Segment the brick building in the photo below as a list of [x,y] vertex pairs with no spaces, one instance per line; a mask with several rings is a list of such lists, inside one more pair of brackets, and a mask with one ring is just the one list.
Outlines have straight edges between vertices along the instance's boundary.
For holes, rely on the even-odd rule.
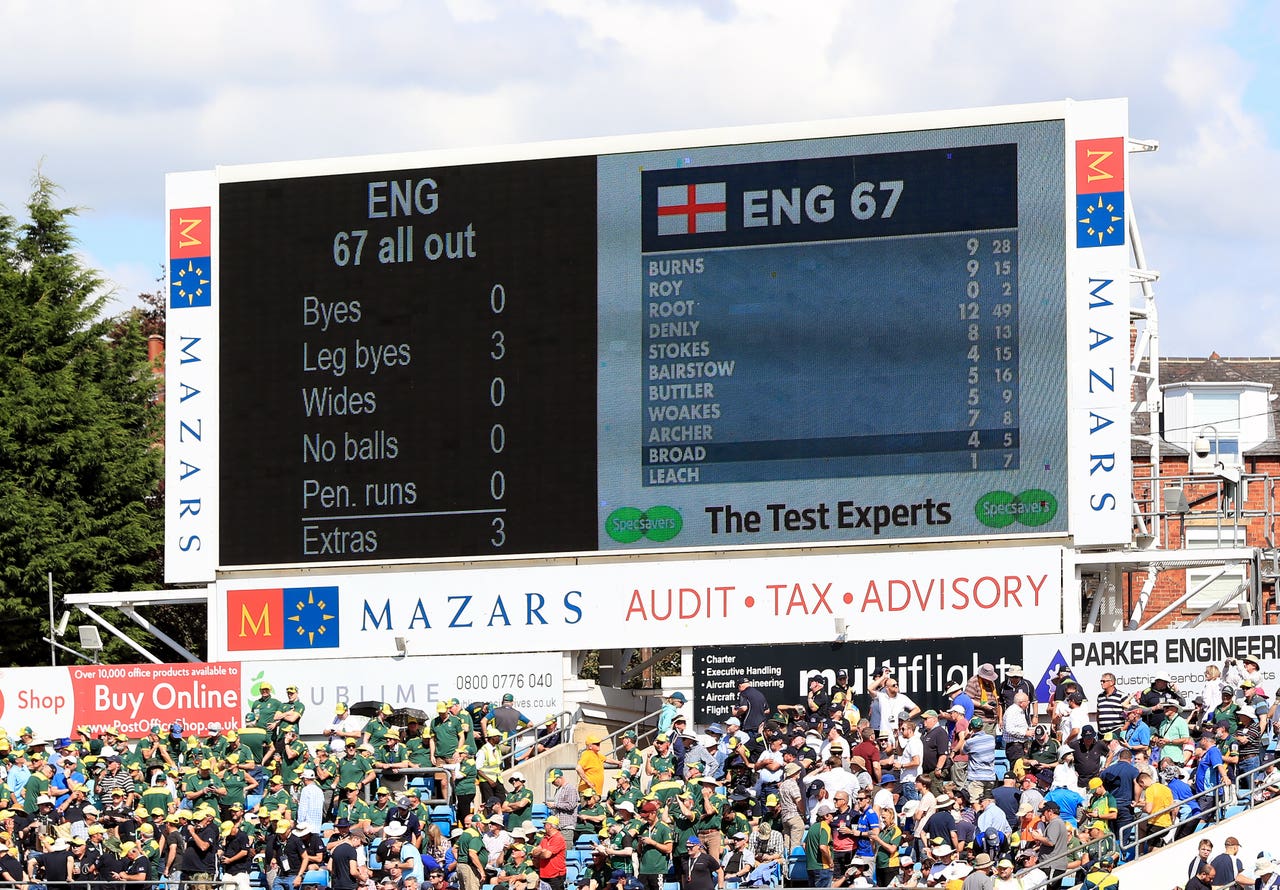
[[1159,463],[1155,478],[1146,413],[1135,413],[1133,464],[1135,495],[1135,542],[1151,563],[1150,569],[1126,564],[1116,591],[1125,620],[1158,627],[1180,627],[1197,620],[1261,623],[1275,623],[1277,567],[1277,487],[1280,482],[1280,440],[1277,436],[1280,392],[1280,358],[1225,358],[1215,353],[1207,357],[1160,358],[1158,368],[1162,408],[1158,441]]

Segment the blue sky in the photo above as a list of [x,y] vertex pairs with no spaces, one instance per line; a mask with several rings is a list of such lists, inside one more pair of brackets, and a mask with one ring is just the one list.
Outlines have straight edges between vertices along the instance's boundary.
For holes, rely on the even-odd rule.
[[1276,280],[1280,195],[1280,7],[1266,2],[1134,2],[1119,4],[1020,4],[985,1],[778,3],[767,0],[456,0],[174,4],[140,0],[126,4],[0,0],[0,54],[6,85],[0,93],[0,205],[20,216],[36,165],[62,187],[66,201],[84,208],[77,230],[85,258],[117,285],[121,308],[139,291],[153,289],[161,267],[164,173],[229,164],[845,117],[1075,98],[1129,97],[1133,137],[1159,139],[1161,151],[1132,159],[1132,195],[1150,265],[1157,270],[1163,354],[1280,354],[1280,288]]

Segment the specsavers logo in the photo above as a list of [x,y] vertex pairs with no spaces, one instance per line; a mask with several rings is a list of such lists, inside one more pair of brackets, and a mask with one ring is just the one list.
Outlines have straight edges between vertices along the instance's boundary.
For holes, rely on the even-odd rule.
[[993,528],[1004,528],[1017,523],[1031,527],[1042,526],[1052,520],[1058,511],[1058,504],[1054,495],[1042,489],[1030,489],[1016,495],[1006,491],[991,491],[981,497],[975,504],[975,513],[980,523]]
[[683,520],[678,511],[668,506],[658,505],[644,511],[631,507],[620,508],[612,512],[605,521],[605,529],[610,538],[620,543],[633,543],[644,537],[656,542],[666,542],[676,537],[683,528]]

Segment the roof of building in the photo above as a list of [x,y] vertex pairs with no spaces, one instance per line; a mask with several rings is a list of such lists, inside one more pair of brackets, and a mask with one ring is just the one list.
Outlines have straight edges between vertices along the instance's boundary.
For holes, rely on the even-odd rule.
[[[1208,357],[1160,357],[1160,382],[1162,387],[1184,383],[1252,383],[1270,385],[1275,393],[1280,393],[1280,357],[1224,357],[1213,351]],[[1280,456],[1280,439],[1275,431],[1280,427],[1280,399],[1272,412],[1270,428],[1273,432],[1267,440],[1244,452],[1245,457],[1269,457]],[[1162,457],[1187,456],[1186,449],[1161,439],[1160,450]],[[1132,431],[1135,436],[1147,435],[1148,414],[1138,413],[1133,416]],[[1144,440],[1134,440],[1132,454],[1136,457],[1149,457],[1149,447]],[[1145,370],[1148,364],[1143,360],[1139,370]]]
[[1280,357],[1222,357],[1215,352],[1207,357],[1161,357],[1160,362],[1161,385],[1204,382],[1232,382],[1269,384],[1280,392]]

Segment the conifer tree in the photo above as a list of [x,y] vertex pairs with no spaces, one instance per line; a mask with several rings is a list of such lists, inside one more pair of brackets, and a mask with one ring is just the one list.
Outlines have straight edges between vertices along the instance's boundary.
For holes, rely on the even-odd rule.
[[50,647],[40,639],[49,633],[46,573],[52,572],[58,593],[131,590],[157,587],[163,520],[158,497],[162,468],[160,444],[162,416],[156,401],[157,384],[146,357],[146,341],[137,312],[115,320],[101,316],[107,299],[101,278],[78,259],[70,224],[76,209],[57,206],[55,185],[38,173],[23,224],[0,212],[0,616],[0,665],[47,665]]

